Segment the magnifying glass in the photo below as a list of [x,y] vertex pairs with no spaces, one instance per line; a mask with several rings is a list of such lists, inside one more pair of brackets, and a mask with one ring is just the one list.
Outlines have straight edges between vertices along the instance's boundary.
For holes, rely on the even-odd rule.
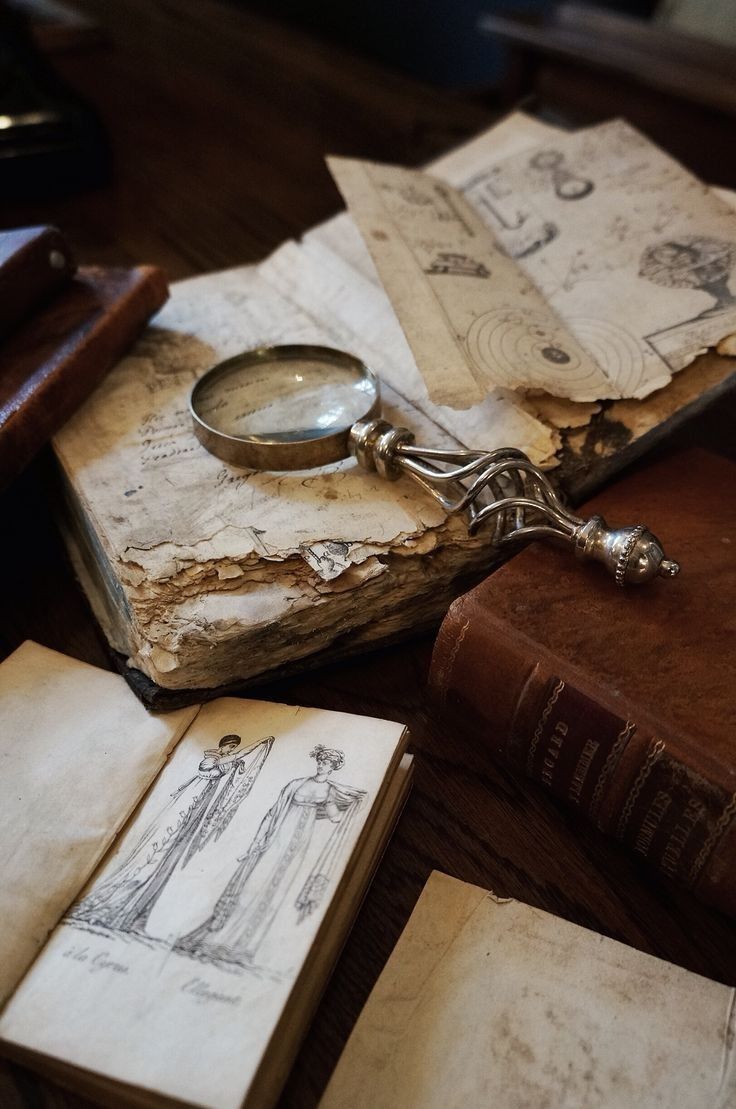
[[488,451],[416,447],[412,432],[381,419],[380,380],[361,360],[348,353],[326,347],[300,344],[257,348],[217,364],[196,382],[189,398],[195,436],[209,452],[234,466],[267,471],[302,470],[327,465],[352,455],[362,467],[392,481],[405,474],[413,478],[450,513],[465,512],[472,535],[486,522],[492,526],[491,543],[498,551],[530,539],[543,539],[572,547],[577,556],[603,562],[619,586],[676,576],[680,565],[665,557],[662,545],[644,525],[611,530],[600,515],[584,520],[567,511],[547,477],[520,451],[509,447]]

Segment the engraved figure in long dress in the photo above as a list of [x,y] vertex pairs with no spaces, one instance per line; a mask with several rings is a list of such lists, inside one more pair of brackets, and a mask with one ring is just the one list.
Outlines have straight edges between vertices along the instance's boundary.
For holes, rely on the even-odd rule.
[[176,790],[163,810],[146,829],[131,853],[111,875],[94,885],[85,898],[72,907],[66,918],[71,922],[81,921],[125,932],[145,932],[148,919],[154,906],[174,873],[185,866],[210,840],[219,838],[250,791],[273,745],[274,737],[270,736],[239,750],[241,739],[236,735],[226,735],[220,740],[217,748],[205,750],[196,774]]
[[[247,853],[238,860],[238,865],[208,919],[200,926],[176,942],[174,949],[211,961],[225,961],[246,966],[251,964],[282,906],[295,908],[300,922],[317,908],[330,885],[353,819],[366,795],[364,791],[333,782],[329,775],[344,765],[344,752],[319,745],[309,754],[316,759],[316,773],[310,777],[296,778],[284,786],[274,804],[265,815]],[[318,820],[327,819],[335,825],[317,859],[305,876],[303,864]]]

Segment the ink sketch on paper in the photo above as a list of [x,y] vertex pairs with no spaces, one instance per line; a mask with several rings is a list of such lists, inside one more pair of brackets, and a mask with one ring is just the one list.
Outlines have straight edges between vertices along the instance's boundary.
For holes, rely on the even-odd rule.
[[[279,976],[278,960],[261,959],[264,949],[279,952],[281,940],[315,913],[331,896],[354,839],[355,817],[369,793],[343,780],[341,771],[350,771],[345,749],[323,743],[290,745],[288,763],[279,757],[279,772],[258,784],[280,741],[276,735],[245,737],[233,732],[222,735],[214,746],[199,750],[198,758],[176,759],[184,779],[172,790],[155,787],[148,799],[145,813],[129,827],[114,858],[67,914],[64,922],[78,930],[151,947],[168,948],[173,954],[237,972],[248,969]],[[192,928],[189,906],[199,904],[199,916]]]

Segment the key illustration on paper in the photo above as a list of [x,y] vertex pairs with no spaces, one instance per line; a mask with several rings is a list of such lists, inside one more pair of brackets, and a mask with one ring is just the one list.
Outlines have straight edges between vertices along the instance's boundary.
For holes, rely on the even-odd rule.
[[[238,865],[208,919],[176,943],[174,949],[214,963],[252,964],[265,937],[279,914],[288,913],[301,922],[319,906],[328,889],[349,833],[352,821],[366,795],[364,791],[332,781],[331,775],[343,767],[345,759],[343,751],[318,745],[309,753],[316,761],[316,771],[312,776],[295,778],[283,787],[274,803],[265,815],[247,852],[238,859]],[[325,842],[316,861],[307,869],[305,862],[317,821],[326,819],[335,825]]]
[[531,157],[528,164],[530,169],[541,171],[550,175],[555,194],[560,200],[579,200],[589,195],[595,187],[592,180],[578,176],[568,168],[565,162],[565,155],[561,150],[553,149],[545,149],[538,152]]
[[528,207],[519,207],[518,192],[507,187],[495,168],[491,167],[472,177],[463,187],[463,193],[487,224],[501,236],[506,254],[515,259],[521,259],[542,249],[559,236],[559,229],[556,224]]
[[148,826],[136,843],[132,851],[109,877],[96,884],[85,898],[73,906],[66,918],[69,923],[85,922],[119,931],[145,934],[149,916],[168,883],[211,839],[220,837],[249,793],[270,752],[275,737],[269,736],[241,750],[241,736],[229,734],[221,738],[216,748],[205,750],[196,773],[173,793],[165,807]]

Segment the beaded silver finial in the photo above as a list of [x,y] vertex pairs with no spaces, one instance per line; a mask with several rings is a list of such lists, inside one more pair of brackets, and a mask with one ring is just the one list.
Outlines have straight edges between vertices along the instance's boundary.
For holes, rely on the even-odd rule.
[[490,451],[430,449],[414,446],[414,435],[406,428],[395,427],[380,418],[354,423],[349,436],[349,450],[364,468],[393,481],[404,473],[412,477],[450,513],[467,512],[469,532],[473,535],[486,521],[493,524],[492,544],[500,551],[524,540],[543,539],[572,547],[577,557],[599,560],[614,577],[617,585],[646,583],[657,577],[674,577],[679,571],[678,563],[666,557],[658,539],[643,524],[611,530],[600,515],[583,520],[565,508],[547,477],[519,450],[506,448]]

